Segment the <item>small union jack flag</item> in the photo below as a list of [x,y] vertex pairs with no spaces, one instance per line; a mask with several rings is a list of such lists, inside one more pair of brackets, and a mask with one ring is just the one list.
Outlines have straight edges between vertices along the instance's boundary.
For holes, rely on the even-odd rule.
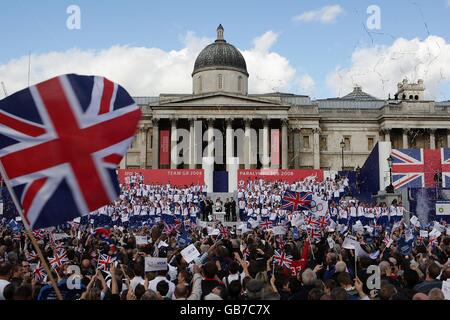
[[104,271],[109,272],[111,263],[112,263],[117,260],[116,259],[116,258],[105,254],[101,254],[98,260],[97,265],[97,269],[103,270]]
[[438,245],[438,237],[434,236],[430,236],[428,245],[431,247],[434,247]]
[[312,229],[307,230],[308,235],[312,241],[317,242],[319,242],[321,239],[321,234],[320,230],[314,229],[316,228],[310,228]]
[[35,280],[40,282],[44,281],[44,280],[47,275],[45,272],[45,271],[44,267],[42,267],[40,262],[39,261],[36,267],[33,271],[33,276]]
[[285,267],[289,269],[293,261],[292,258],[292,256],[287,256],[284,251],[279,252],[279,251],[276,250],[274,256],[273,255],[274,262],[281,266]]
[[27,261],[31,262],[35,261],[39,259],[39,257],[37,253],[33,251],[29,252],[26,252],[25,254]]
[[178,228],[176,225],[170,225],[166,224],[164,228],[163,233],[169,235],[173,233],[174,232],[175,232],[179,233]]
[[227,238],[230,237],[230,230],[229,232],[228,228],[224,227],[221,227],[220,230],[220,234],[221,234],[223,238]]
[[319,221],[318,221],[311,215],[307,217],[304,221],[306,225],[311,227],[318,226],[320,225]]
[[321,229],[325,229],[329,224],[329,218],[325,217],[327,216],[322,216],[318,221],[318,223]]
[[260,227],[265,230],[271,227],[272,225],[272,221],[268,220],[265,221],[260,223]]
[[286,191],[282,199],[282,204],[281,209],[293,211],[309,210],[312,206],[312,193],[308,192],[304,192]]
[[390,247],[390,246],[393,242],[393,240],[388,236],[390,235],[386,234],[384,240],[383,238],[383,243],[387,246],[385,247]]
[[57,269],[61,267],[64,263],[68,262],[67,254],[65,250],[61,250],[61,251],[55,253],[54,257],[50,258],[49,257],[49,262],[52,268],[53,269]]
[[45,231],[41,229],[37,229],[39,230],[33,230],[33,236],[38,240],[42,240],[45,236]]

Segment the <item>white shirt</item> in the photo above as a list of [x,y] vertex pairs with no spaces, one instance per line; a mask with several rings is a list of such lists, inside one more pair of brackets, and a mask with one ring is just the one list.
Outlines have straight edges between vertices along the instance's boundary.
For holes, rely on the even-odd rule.
[[172,282],[167,280],[165,277],[161,276],[157,276],[156,278],[149,282],[149,289],[154,290],[152,291],[157,292],[157,288],[156,290],[157,284],[161,281],[166,281],[169,285],[169,289],[167,294],[166,297],[171,298],[174,292],[175,288],[175,284]]
[[130,287],[132,288],[133,292],[138,284],[144,285],[145,281],[142,277],[138,276],[133,277],[130,282]]
[[[239,279],[239,273],[235,273],[237,274],[231,274],[227,277],[224,277],[222,281],[222,282],[226,284],[227,283],[226,278],[228,278],[228,284],[229,284],[233,281],[235,281]],[[246,275],[243,271],[240,275],[240,279],[242,285],[243,282],[243,280],[246,276]]]
[[5,300],[5,298],[3,294],[4,289],[10,282],[6,280],[0,279],[0,300]]

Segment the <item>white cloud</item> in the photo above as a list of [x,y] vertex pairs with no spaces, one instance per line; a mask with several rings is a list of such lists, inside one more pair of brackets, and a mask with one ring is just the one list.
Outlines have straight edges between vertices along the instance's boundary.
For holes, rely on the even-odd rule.
[[248,73],[250,74],[249,81],[249,92],[256,93],[263,93],[289,90],[296,73],[296,71],[290,64],[288,59],[275,52],[271,52],[270,49],[275,42],[277,41],[278,35],[272,31],[268,31],[261,36],[254,39],[253,43],[254,47],[249,50],[244,50],[242,52],[247,64]]
[[312,96],[314,94],[315,86],[315,82],[313,78],[310,75],[306,74],[299,79],[298,83],[301,90],[301,94],[310,95]]
[[357,48],[352,55],[352,65],[347,68],[338,67],[327,76],[327,83],[337,96],[341,96],[351,91],[355,84],[361,85],[364,91],[383,99],[388,97],[390,93],[392,97],[396,93],[397,83],[406,78],[410,81],[424,80],[426,88],[426,97],[430,99],[437,99],[442,97],[441,87],[450,81],[450,44],[443,38],[436,36],[430,36],[424,40],[416,39],[409,40],[402,38],[397,39],[391,46],[379,46],[368,48]]
[[308,11],[294,17],[292,20],[302,22],[310,22],[317,21],[322,23],[327,24],[335,22],[338,16],[344,12],[343,8],[339,5],[329,5],[316,10]]
[[[188,32],[183,41],[183,49],[167,51],[158,48],[140,47],[135,47],[119,45],[102,50],[87,50],[73,49],[62,52],[51,52],[31,56],[31,85],[61,74],[72,73],[102,75],[122,85],[134,96],[141,96],[158,95],[162,93],[192,93],[192,82],[191,75],[196,57],[203,48],[214,39],[198,37],[193,32]],[[278,90],[288,90],[295,75],[295,70],[290,64],[288,59],[270,50],[273,45],[277,40],[278,34],[269,31],[254,39],[252,48],[242,51],[247,63],[250,76],[249,89],[250,93],[260,93]],[[0,65],[0,81],[4,81],[9,94],[27,87],[28,56],[24,56]],[[1,92],[0,98],[4,96]]]

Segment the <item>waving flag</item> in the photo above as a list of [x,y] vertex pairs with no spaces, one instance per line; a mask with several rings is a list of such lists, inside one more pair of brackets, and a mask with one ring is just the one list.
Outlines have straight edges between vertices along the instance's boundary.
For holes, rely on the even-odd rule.
[[65,250],[61,250],[61,251],[55,253],[54,256],[54,257],[48,259],[49,261],[50,266],[51,264],[52,269],[57,269],[61,267],[64,263],[68,262],[67,254]]
[[441,151],[441,160],[442,172],[442,185],[445,189],[450,187],[450,148],[442,148]]
[[62,224],[81,215],[85,215],[107,204],[117,198],[119,188],[115,170],[133,139],[141,113],[133,100],[122,87],[102,77],[71,75],[53,78],[23,90],[0,101],[0,158],[12,187],[24,210],[25,219],[33,229]]
[[230,232],[227,227],[222,226],[219,230],[220,230],[220,235],[221,233],[222,237],[226,239],[230,237]]
[[321,232],[318,230],[314,228],[312,228],[307,230],[308,235],[312,241],[317,242],[319,242],[321,239]]
[[44,280],[47,275],[45,272],[44,267],[42,267],[40,262],[39,261],[35,268],[33,271],[33,276],[36,281],[40,282],[44,281]]
[[435,173],[441,171],[441,153],[439,149],[435,149],[431,150],[427,149],[393,149],[391,153],[394,160],[392,167],[392,173],[393,185],[396,189],[406,187],[434,187],[435,183],[434,178]]
[[271,227],[272,227],[272,222],[273,221],[267,220],[263,222],[261,222],[259,226],[263,229],[265,230]]
[[289,269],[293,261],[292,258],[292,256],[288,256],[283,252],[275,251],[275,253],[273,257],[275,263],[276,263],[281,266],[285,267]]
[[318,220],[316,219],[311,215],[309,216],[304,220],[305,224],[309,227],[314,227],[312,228],[319,226],[320,224]]
[[112,263],[117,259],[115,258],[105,254],[101,254],[97,262],[97,269],[103,270],[104,271],[109,272],[111,263]]
[[29,251],[31,252],[26,251],[25,254],[26,260],[29,262],[33,262],[39,260],[39,258],[38,254],[34,251]]
[[312,205],[313,197],[312,193],[308,192],[304,192],[286,191],[283,196],[281,209],[293,211],[307,210],[311,209]]

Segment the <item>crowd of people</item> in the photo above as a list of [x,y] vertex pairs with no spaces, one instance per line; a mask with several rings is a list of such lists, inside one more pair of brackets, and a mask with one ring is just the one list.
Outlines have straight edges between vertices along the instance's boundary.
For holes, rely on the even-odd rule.
[[[348,197],[348,182],[347,178],[327,179],[320,183],[311,178],[294,184],[280,182],[252,181],[240,186],[235,199],[212,201],[207,196],[202,185],[194,185],[181,188],[169,185],[145,185],[141,177],[137,175],[129,178],[122,186],[121,198],[86,218],[77,219],[65,225],[33,232],[59,290],[65,300],[340,300],[441,300],[445,298],[445,287],[450,281],[450,233],[444,221],[417,221],[411,213],[407,215],[401,204],[375,204],[361,203]],[[57,293],[51,284],[50,279],[20,221],[2,219],[0,226],[0,300],[57,300]],[[282,198],[285,191],[308,192],[328,205],[319,212],[309,209],[294,212],[284,209]],[[148,257],[167,258],[165,270],[149,271],[145,262]],[[209,218],[213,212],[224,210],[228,219],[237,223],[223,223]],[[199,253],[192,261],[184,254],[183,249],[192,244]],[[373,281],[371,265],[377,267],[380,278]]]

